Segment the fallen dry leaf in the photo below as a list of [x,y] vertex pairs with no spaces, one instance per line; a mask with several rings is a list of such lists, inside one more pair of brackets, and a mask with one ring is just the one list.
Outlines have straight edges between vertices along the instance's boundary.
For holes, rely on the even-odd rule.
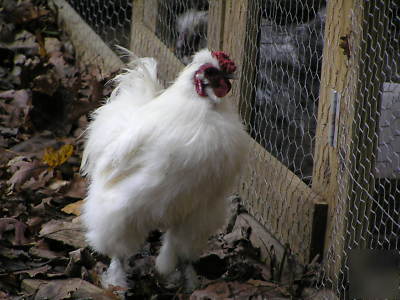
[[23,245],[27,243],[28,241],[26,237],[25,236],[25,232],[27,229],[27,225],[24,223],[16,219],[12,218],[0,218],[0,241],[2,238],[3,232],[14,229],[15,233],[14,240],[14,244],[17,245]]
[[59,87],[59,80],[57,76],[54,71],[55,70],[50,70],[44,74],[41,74],[37,76],[33,79],[33,82],[34,86],[33,91],[45,94],[51,96],[53,96]]
[[39,46],[37,42],[36,41],[36,37],[31,33],[25,30],[23,30],[15,35],[15,39],[12,42],[8,43],[0,43],[0,48],[4,48],[19,53],[23,53],[27,55],[32,56],[37,55],[39,52]]
[[9,259],[14,260],[19,260],[17,259],[25,260],[30,258],[25,251],[12,248],[0,247],[0,257]]
[[198,290],[193,293],[190,297],[190,300],[211,299],[230,299],[231,297],[231,292],[227,282],[219,282],[210,285],[206,288],[202,290]]
[[14,172],[12,176],[8,181],[8,183],[10,186],[10,190],[14,189],[19,187],[27,181],[32,177],[41,173],[45,167],[45,166],[36,160],[30,161],[25,161],[23,157],[17,157],[9,162],[7,166],[18,169]]
[[38,241],[34,246],[29,249],[29,254],[34,256],[37,257],[51,260],[65,257],[66,253],[61,251],[57,251],[50,250],[48,244],[43,240]]
[[80,223],[73,223],[57,220],[51,220],[51,221],[43,225],[42,229],[39,234],[39,236],[49,239],[55,240],[74,247],[77,248],[83,248],[87,246],[86,241],[84,235],[84,229]]
[[13,298],[11,296],[11,295],[2,291],[0,291],[0,299],[4,299],[4,300]]
[[78,277],[81,275],[85,275],[88,279],[89,275],[87,269],[91,269],[95,264],[95,260],[91,254],[90,251],[85,248],[81,248],[76,250],[69,252],[69,258],[70,256],[69,262],[65,270],[65,274],[66,274],[70,277]]
[[77,174],[75,174],[75,175],[71,181],[69,186],[67,188],[64,193],[64,195],[68,197],[77,199],[81,199],[85,198],[87,189],[87,185],[86,180]]
[[26,140],[22,141],[11,148],[12,151],[25,154],[30,157],[31,157],[28,153],[33,155],[34,156],[39,153],[43,151],[43,148],[53,146],[57,144],[57,141],[55,140],[53,135],[48,131],[44,131],[30,137]]
[[[22,189],[30,190],[34,191],[39,189],[45,187],[48,182],[54,177],[54,170],[50,169],[44,169],[39,175],[32,177],[22,185]],[[43,168],[45,168],[44,165]]]
[[45,265],[37,268],[26,270],[17,271],[12,274],[18,275],[16,274],[27,274],[30,278],[34,277],[39,274],[46,274],[51,268],[51,266],[49,265]]
[[51,55],[55,52],[61,52],[62,46],[62,45],[61,41],[57,38],[50,37],[46,37],[44,40],[44,46],[48,54]]
[[48,14],[49,14],[49,11],[43,8],[39,7],[36,6],[32,3],[28,1],[18,1],[18,5],[8,12],[11,14],[10,19],[16,24],[20,24],[30,22]]
[[251,279],[246,282],[257,287],[261,287],[259,286],[266,287],[277,287],[278,285],[276,283],[270,282],[259,280],[258,280]]
[[48,281],[47,280],[33,279],[24,279],[21,284],[21,289],[24,291],[29,295],[34,295],[40,287],[42,285],[44,285],[48,283]]
[[61,165],[66,162],[73,153],[74,149],[73,145],[69,144],[64,144],[60,149],[56,150],[52,147],[46,148],[43,157],[43,162],[44,162],[49,166],[53,168],[54,168]]
[[[69,279],[55,280],[44,282],[42,281],[38,282],[37,286],[38,290],[34,299],[50,299],[54,300],[71,299],[88,299],[101,300],[118,299],[106,295],[104,290],[88,282],[78,278],[73,278]],[[26,290],[28,286],[31,287],[35,287],[36,282],[28,282],[24,280],[24,286]]]
[[9,104],[3,103],[2,104],[3,109],[7,111],[8,114],[2,116],[2,123],[6,126],[12,128],[20,127],[22,125],[26,122],[29,113],[32,108],[32,99],[31,92],[27,90],[11,90],[0,93],[0,98],[7,99],[12,99]]
[[47,197],[42,199],[41,198],[41,202],[32,208],[32,213],[39,215],[45,216],[47,209],[48,208],[52,206],[51,203],[53,199],[53,197]]
[[60,189],[64,187],[68,184],[69,184],[69,181],[57,179],[55,180],[50,184],[49,184],[48,188],[52,190],[56,190],[55,191]]
[[63,208],[62,207],[62,211],[68,214],[73,214],[77,216],[80,216],[81,212],[81,207],[84,201],[85,200],[81,200],[67,205]]

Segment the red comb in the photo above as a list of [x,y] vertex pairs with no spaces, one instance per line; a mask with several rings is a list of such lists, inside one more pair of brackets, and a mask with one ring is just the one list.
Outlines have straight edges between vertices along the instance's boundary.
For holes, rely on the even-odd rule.
[[222,71],[229,74],[235,72],[236,68],[235,64],[234,63],[225,52],[221,51],[214,51],[213,53],[212,51],[212,56],[216,58]]

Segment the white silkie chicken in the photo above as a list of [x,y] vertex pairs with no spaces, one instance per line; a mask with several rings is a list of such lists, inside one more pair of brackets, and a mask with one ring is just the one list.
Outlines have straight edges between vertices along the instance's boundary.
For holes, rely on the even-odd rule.
[[246,134],[232,104],[221,100],[231,89],[230,79],[236,67],[225,53],[201,50],[194,57],[193,62],[184,69],[174,83],[164,91],[158,83],[156,61],[151,58],[136,59],[125,73],[116,77],[117,86],[107,103],[95,111],[87,133],[87,139],[82,161],[82,172],[88,175],[90,182],[88,193],[83,209],[82,219],[87,231],[86,237],[89,245],[99,252],[111,256],[111,264],[103,279],[103,286],[113,285],[127,286],[123,260],[138,250],[151,230],[160,229],[166,231],[161,249],[156,261],[156,268],[160,274],[167,275],[183,264],[187,288],[196,285],[197,277],[190,262],[197,259],[211,234],[224,224],[227,210],[227,197],[246,155]]

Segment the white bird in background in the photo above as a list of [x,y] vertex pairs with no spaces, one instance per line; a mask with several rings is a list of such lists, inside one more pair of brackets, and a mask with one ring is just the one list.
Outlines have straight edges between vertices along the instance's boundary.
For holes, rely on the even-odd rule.
[[117,86],[107,103],[95,111],[87,132],[87,139],[82,161],[82,172],[88,176],[90,184],[82,215],[83,222],[87,229],[87,242],[97,251],[111,257],[110,267],[103,277],[103,285],[127,286],[123,260],[138,250],[151,230],[160,229],[166,231],[161,249],[156,261],[156,268],[160,274],[166,275],[175,270],[178,265],[185,265],[184,272],[187,288],[195,287],[197,278],[191,263],[198,258],[210,235],[224,224],[227,210],[226,198],[245,159],[247,151],[246,133],[232,104],[221,99],[231,90],[230,79],[236,67],[225,53],[202,50],[193,57],[193,62],[186,67],[170,87],[163,91],[157,79],[156,61],[150,57],[134,60],[125,73],[116,77]]
[[201,10],[191,9],[177,17],[176,24],[177,33],[178,33],[176,44],[176,51],[178,58],[180,58],[184,64],[188,64],[191,60],[193,53],[207,46],[207,41],[208,12]]

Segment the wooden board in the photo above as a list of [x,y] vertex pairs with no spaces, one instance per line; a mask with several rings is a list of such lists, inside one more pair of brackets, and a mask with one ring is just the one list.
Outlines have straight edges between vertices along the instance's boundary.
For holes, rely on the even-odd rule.
[[[248,141],[250,146],[249,161],[241,177],[240,184],[240,193],[249,212],[270,232],[283,244],[288,244],[297,257],[300,263],[307,264],[316,254],[322,254],[324,240],[327,205],[319,195],[315,193],[296,175],[249,136]],[[312,227],[313,223],[316,227]]]

